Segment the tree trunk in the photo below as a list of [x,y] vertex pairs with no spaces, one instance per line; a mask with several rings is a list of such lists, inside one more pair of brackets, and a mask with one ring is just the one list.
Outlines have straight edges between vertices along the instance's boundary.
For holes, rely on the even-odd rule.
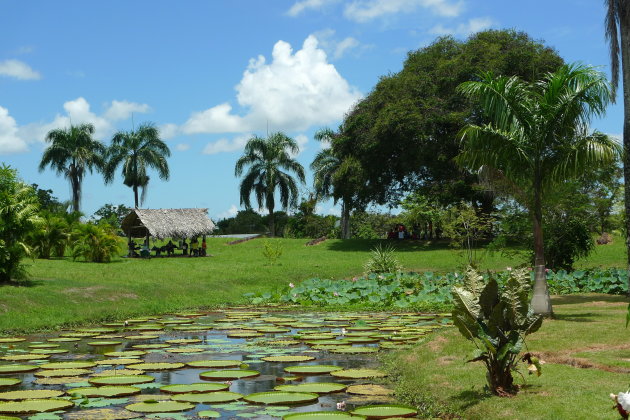
[[350,207],[345,200],[342,203],[341,226],[341,239],[350,239]]
[[502,396],[509,396],[515,394],[516,390],[513,383],[513,378],[511,368],[511,364],[504,366],[499,361],[487,362],[487,379],[490,389],[495,395]]
[[136,209],[139,208],[138,205],[138,186],[136,185],[133,186],[134,197],[135,207]]
[[628,286],[628,295],[630,295],[630,17],[626,11],[626,7],[630,7],[624,4],[626,2],[620,2],[619,7],[623,8],[619,12],[620,21],[619,26],[621,41],[620,47],[621,51],[621,68],[623,89],[624,109],[623,148],[624,152],[623,155],[624,189],[625,197],[624,204],[626,217],[625,218],[626,241],[627,255],[627,264],[629,269]]
[[275,236],[275,223],[274,210],[272,206],[270,209],[269,207],[269,224],[270,236],[273,237]]
[[535,313],[540,315],[549,316],[553,315],[552,307],[547,284],[544,251],[542,223],[542,212],[540,194],[536,194],[533,212],[533,223],[534,251],[535,257],[534,264],[535,282],[532,302],[532,306]]
[[72,193],[72,204],[73,212],[80,212],[80,190],[81,186],[76,171],[76,167],[72,163],[70,170],[70,178]]

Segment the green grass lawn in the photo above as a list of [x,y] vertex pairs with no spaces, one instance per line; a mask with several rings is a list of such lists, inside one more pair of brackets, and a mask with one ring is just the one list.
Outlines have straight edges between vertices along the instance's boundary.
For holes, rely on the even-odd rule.
[[[289,282],[297,282],[311,277],[344,278],[360,275],[372,248],[381,241],[357,240],[329,240],[315,246],[305,246],[306,239],[272,239],[281,243],[284,251],[276,265],[271,265],[262,255],[264,239],[258,239],[234,245],[226,245],[229,239],[211,238],[208,242],[208,251],[213,257],[201,258],[154,258],[150,260],[121,259],[109,264],[74,262],[69,259],[28,261],[31,281],[21,286],[7,285],[0,287],[0,331],[9,332],[27,331],[101,321],[107,319],[120,319],[133,315],[154,314],[191,308],[218,306],[243,303],[242,294],[249,292],[273,291],[285,288]],[[397,256],[407,271],[453,271],[463,266],[463,258],[444,243],[431,243],[416,241],[391,242],[397,249]],[[599,248],[590,259],[580,263],[580,266],[623,265],[623,243],[618,239],[615,244]],[[481,269],[501,269],[519,264],[520,260],[495,253],[482,255]]]
[[454,327],[431,335],[427,341],[408,351],[393,353],[386,358],[390,370],[397,375],[397,394],[400,398],[424,408],[426,414],[440,417],[490,420],[497,419],[618,419],[618,414],[610,408],[614,405],[607,394],[628,391],[630,380],[630,345],[627,340],[630,333],[624,326],[627,301],[625,297],[593,294],[553,297],[556,319],[545,321],[540,331],[528,337],[528,349],[545,361],[542,377],[526,376],[526,382],[516,374],[516,382],[524,386],[517,396],[509,398],[492,397],[485,389],[485,370],[481,363],[465,363],[466,357],[473,351],[473,344],[465,340]]

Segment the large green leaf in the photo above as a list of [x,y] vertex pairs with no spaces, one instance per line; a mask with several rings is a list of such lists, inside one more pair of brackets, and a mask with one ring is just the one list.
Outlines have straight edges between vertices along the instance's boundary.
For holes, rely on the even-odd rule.
[[484,288],[480,295],[479,302],[484,318],[490,318],[494,306],[498,304],[499,300],[499,289],[498,284],[494,277],[491,277],[489,281]]

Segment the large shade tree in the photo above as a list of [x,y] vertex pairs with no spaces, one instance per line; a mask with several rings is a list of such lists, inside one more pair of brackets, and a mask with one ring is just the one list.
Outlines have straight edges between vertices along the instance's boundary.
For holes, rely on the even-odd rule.
[[46,141],[51,144],[45,149],[38,170],[43,171],[48,165],[59,174],[67,178],[70,182],[72,197],[72,208],[74,212],[79,212],[82,192],[82,183],[87,170],[91,173],[95,169],[99,171],[104,171],[106,147],[100,142],[93,138],[95,127],[91,124],[83,124],[79,125],[72,125],[68,128],[50,130],[47,134]]
[[[624,152],[623,157],[623,169],[625,182],[624,186],[625,200],[625,226],[626,232],[630,232],[630,185],[630,3],[626,0],[605,0],[606,14],[605,28],[610,49],[612,82],[614,94],[619,82],[619,74],[621,69],[622,79],[624,114],[623,141]],[[630,269],[630,234],[626,234],[627,264]],[[627,281],[630,295],[630,274]]]
[[280,132],[276,132],[265,138],[254,136],[248,140],[243,154],[235,164],[235,176],[240,177],[247,170],[240,184],[240,201],[247,209],[251,208],[250,196],[253,192],[259,207],[268,209],[269,215],[269,228],[271,236],[275,235],[275,227],[274,210],[276,206],[276,198],[275,193],[277,189],[280,203],[283,208],[293,207],[297,206],[298,192],[298,187],[292,172],[302,184],[306,181],[303,166],[295,160],[294,156],[299,152],[299,148],[295,140]]
[[603,116],[611,98],[611,90],[604,74],[590,67],[581,65],[569,65],[549,74],[536,83],[529,83],[517,77],[496,77],[491,73],[482,74],[480,81],[468,82],[461,84],[458,90],[466,97],[478,103],[486,124],[470,124],[462,130],[462,152],[457,158],[458,163],[472,171],[481,172],[493,185],[503,187],[528,209],[533,225],[535,264],[535,285],[532,305],[537,314],[553,314],[546,279],[542,219],[545,197],[552,192],[554,187],[566,180],[580,175],[585,169],[614,163],[620,152],[619,146],[607,136],[598,132],[590,132],[589,124],[593,116]]
[[[171,153],[165,142],[160,139],[159,130],[151,123],[143,123],[136,129],[129,131],[119,131],[113,137],[108,152],[108,159],[105,174],[106,183],[112,182],[117,168],[122,165],[123,184],[133,189],[134,196],[134,204],[137,209],[144,200],[150,178],[148,174],[148,169],[155,169],[162,180],[168,180],[170,175],[167,159]],[[139,198],[139,190],[141,190],[141,195]]]

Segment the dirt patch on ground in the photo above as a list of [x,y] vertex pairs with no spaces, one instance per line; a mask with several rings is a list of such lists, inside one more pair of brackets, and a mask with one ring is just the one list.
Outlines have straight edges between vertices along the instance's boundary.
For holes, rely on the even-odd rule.
[[540,353],[540,359],[545,361],[546,363],[561,364],[582,369],[596,369],[608,372],[617,373],[630,373],[630,368],[610,366],[594,362],[585,358],[572,357],[568,355],[549,353]]
[[623,306],[623,307],[627,306],[627,302],[615,302],[597,301],[593,301],[595,302],[590,302],[589,305],[596,306],[607,306],[614,307]]
[[136,294],[132,293],[120,293],[122,294],[117,294],[112,296],[107,299],[110,301],[117,301],[123,299],[137,299],[138,297]]
[[448,339],[445,338],[441,336],[437,336],[435,339],[428,343],[427,344],[427,345],[432,351],[437,352],[441,351],[443,347],[444,344],[448,342]]
[[450,365],[453,361],[458,360],[458,358],[453,356],[444,356],[437,359],[437,364],[440,365]]
[[103,286],[89,286],[91,287],[86,287],[70,288],[63,290],[64,294],[85,298],[91,298],[95,296],[95,293],[103,289]]

